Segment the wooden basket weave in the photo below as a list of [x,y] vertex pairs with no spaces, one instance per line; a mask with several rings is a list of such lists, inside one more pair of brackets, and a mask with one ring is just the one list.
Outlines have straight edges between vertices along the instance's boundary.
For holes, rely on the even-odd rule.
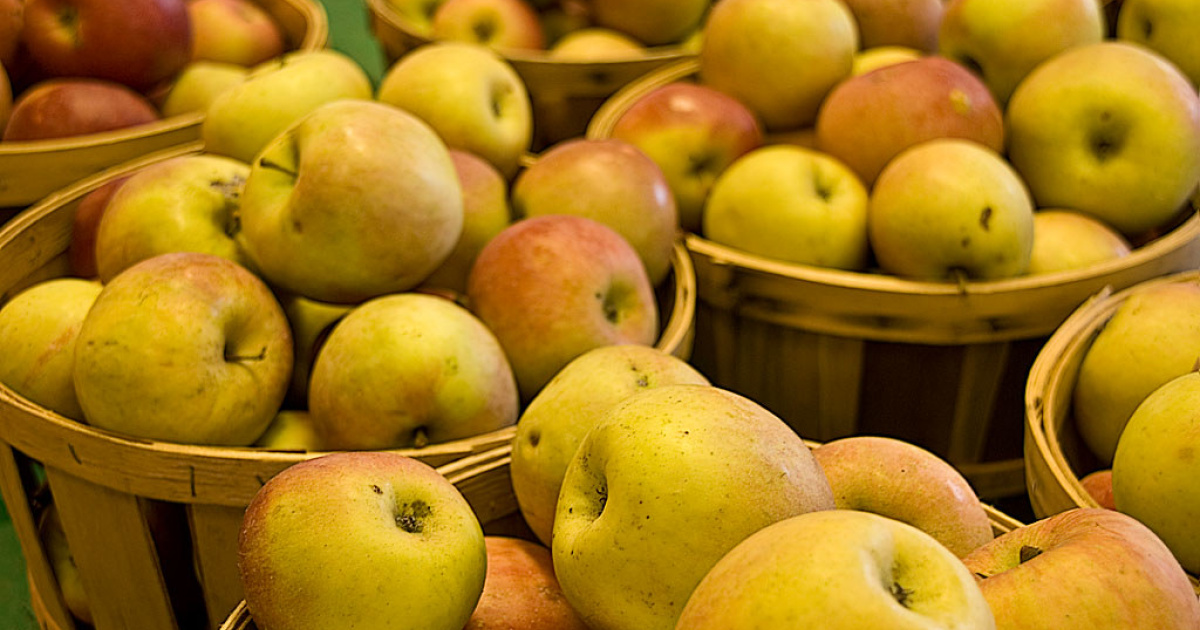
[[[806,438],[825,440],[861,433],[885,434],[915,442],[943,456],[962,471],[983,498],[994,499],[1024,494],[1022,399],[1028,369],[1044,341],[1078,305],[1103,287],[1122,288],[1160,275],[1200,266],[1200,216],[1193,211],[1168,233],[1123,258],[1079,270],[985,282],[945,283],[913,281],[881,274],[850,272],[772,261],[689,234],[685,242],[696,266],[698,297],[694,363],[717,384],[749,396],[785,419]],[[695,80],[699,63],[691,59],[657,70],[622,89],[598,111],[587,132],[590,138],[608,137],[620,115],[643,94],[668,83]]]
[[[498,532],[507,533],[513,529],[513,522],[523,523],[512,488],[510,475],[511,445],[507,445],[490,452],[463,459],[440,468],[441,472],[457,486],[475,510],[486,533]],[[243,600],[219,630],[258,630]],[[995,535],[1000,535],[1022,526],[1021,522],[985,504]],[[531,532],[526,536],[531,540],[537,541]],[[816,443],[809,443],[812,448]]]
[[[0,385],[0,489],[26,560],[35,610],[43,627],[66,630],[78,627],[66,606],[37,528],[47,487],[59,512],[69,545],[81,575],[97,630],[216,628],[242,597],[236,571],[236,536],[245,507],[264,482],[288,466],[322,453],[180,445],[130,437],[100,430],[50,412]],[[67,252],[76,205],[91,191],[158,161],[202,151],[197,142],[167,149],[109,169],[50,195],[0,228],[0,304],[33,283],[69,274]],[[690,258],[682,244],[675,245],[671,272],[657,290],[664,324],[656,347],[687,360],[694,334],[695,280]],[[483,435],[401,452],[438,466],[510,443],[515,426]],[[188,553],[164,553],[182,547]]]
[[[1084,443],[1074,425],[1072,413],[1072,395],[1082,361],[1096,337],[1124,302],[1131,296],[1161,285],[1179,283],[1200,284],[1200,271],[1187,271],[1139,283],[1118,292],[1103,291],[1077,309],[1046,342],[1030,369],[1025,397],[1025,461],[1028,492],[1035,514],[1041,518],[1079,507],[1101,507],[1080,483],[1081,478],[1103,466]],[[1200,595],[1200,583],[1195,575],[1190,577]]]
[[[36,202],[57,189],[107,168],[155,151],[199,139],[203,114],[191,112],[133,128],[60,139],[0,143],[0,205],[1,219],[18,209]],[[322,4],[317,0],[253,0],[277,20],[285,33],[285,43],[289,50],[319,49],[327,45],[329,34],[327,17]]]

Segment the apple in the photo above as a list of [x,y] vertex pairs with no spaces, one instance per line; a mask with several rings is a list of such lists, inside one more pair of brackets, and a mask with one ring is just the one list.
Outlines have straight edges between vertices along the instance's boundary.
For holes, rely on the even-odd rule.
[[417,447],[460,439],[495,431],[517,423],[519,401],[513,372],[499,342],[486,325],[465,308],[443,298],[419,293],[405,293],[373,298],[350,311],[334,327],[317,354],[309,383],[308,408],[321,443],[332,449],[375,449]]
[[640,41],[617,30],[600,27],[586,27],[570,31],[555,40],[549,47],[547,55],[550,59],[561,61],[580,62],[592,62],[630,60],[645,57],[648,53],[646,46]]
[[233,64],[248,67],[267,61],[284,53],[286,46],[285,36],[281,26],[263,6],[251,0],[187,0],[187,8],[192,30],[192,42],[191,61],[202,60]]
[[774,145],[756,149],[734,161],[713,184],[702,218],[702,234],[712,241],[774,260],[839,269],[856,270],[865,268],[868,257],[867,219],[868,191],[849,167],[827,154],[793,145]]
[[120,84],[109,81],[83,78],[61,78],[42,81],[24,90],[14,101],[3,136],[4,142],[31,141],[70,137],[128,128],[160,120],[159,112],[145,97]]
[[938,34],[938,53],[968,67],[978,74],[1001,105],[1007,103],[1016,86],[1039,64],[1072,47],[1094,44],[1104,40],[1105,29],[1101,3],[1096,0],[951,0],[945,7]]
[[1087,268],[1104,261],[1125,257],[1131,253],[1131,245],[1124,236],[1109,226],[1091,216],[1069,209],[1046,208],[1035,211],[1033,246],[1028,271],[1029,275]]
[[736,159],[764,143],[763,127],[754,113],[742,102],[714,88],[701,84],[679,81],[656,88],[637,98],[613,123],[610,137],[631,143],[655,161],[662,170],[675,199],[681,228],[693,232],[700,232],[703,209],[714,181]]
[[913,48],[901,46],[878,46],[862,49],[855,54],[851,74],[853,76],[861,75],[876,69],[908,61],[914,61],[926,56],[923,52]]
[[449,150],[462,190],[464,215],[462,232],[454,248],[446,259],[422,283],[422,287],[447,289],[459,294],[465,293],[468,275],[476,257],[488,241],[511,223],[513,219],[509,199],[509,184],[490,162],[474,154],[459,150]]
[[576,357],[596,347],[626,343],[653,345],[658,333],[659,314],[652,284],[636,251],[620,234],[602,223],[575,215],[547,215],[520,220],[501,231],[481,250],[468,277],[467,298],[470,309],[494,332],[510,361],[522,399],[529,402],[555,374]]
[[286,402],[300,408],[307,408],[308,388],[309,380],[316,356],[335,324],[353,309],[355,305],[345,304],[331,304],[310,299],[300,295],[281,291],[275,291],[290,325],[293,339],[293,371]]
[[99,223],[115,191],[128,180],[129,176],[120,176],[110,180],[84,195],[78,204],[72,221],[71,238],[68,247],[68,257],[71,274],[83,278],[96,278],[99,274],[97,267],[95,246]]
[[1156,533],[1188,572],[1200,574],[1200,541],[1196,538],[1194,523],[1200,516],[1200,488],[1195,482],[1200,466],[1200,418],[1195,413],[1200,400],[1200,374],[1194,371],[1174,378],[1152,392],[1139,404],[1120,435],[1112,465],[1111,479],[1113,499],[1116,509],[1135,518]]
[[24,23],[24,10],[25,0],[0,0],[0,67],[12,66],[17,58],[17,51],[20,44],[20,36]]
[[64,603],[72,616],[83,623],[93,624],[89,600],[72,553],[70,549],[57,507],[54,503],[49,503],[38,518],[38,535],[52,569]]
[[857,630],[863,628],[952,628],[966,630],[990,630],[996,628],[988,603],[962,561],[930,535],[904,522],[868,512],[840,509],[801,514],[772,524],[747,537],[717,562],[691,594],[676,626],[678,630],[738,630],[754,628],[810,627],[828,630]]
[[656,286],[664,280],[670,270],[670,260],[680,227],[675,200],[663,171],[654,160],[631,143],[617,139],[572,138],[557,143],[541,153],[538,159],[520,172],[514,182],[511,193],[513,210],[517,217],[533,217],[551,214],[567,214],[585,217],[602,223],[615,230],[633,246],[645,266],[652,285]]
[[270,289],[254,274],[227,258],[202,253],[182,252],[158,255],[133,265],[107,283],[84,319],[76,341],[73,372],[76,393],[86,421],[95,427],[139,437],[186,444],[244,446],[253,443],[263,432],[280,407],[288,385],[292,363],[292,342],[287,320]]
[[548,548],[535,542],[508,536],[486,535],[485,540],[487,552],[487,573],[482,593],[475,609],[463,630],[488,630],[504,628],[519,628],[523,630],[588,630],[562,593],[553,569],[552,554]]
[[999,153],[1003,151],[1005,131],[1002,112],[985,85],[965,67],[939,56],[927,56],[917,60],[889,65],[868,73],[851,77],[837,85],[822,104],[815,123],[816,146],[847,164],[869,187],[873,185],[883,168],[902,151],[919,143],[940,138],[961,138],[975,141]]
[[702,24],[713,0],[589,0],[590,15],[596,25],[624,32],[649,45],[666,45],[680,42]]
[[429,39],[433,36],[432,26],[433,18],[437,10],[446,0],[386,0],[386,6],[397,13],[399,17],[403,19],[405,26],[411,29],[413,33]]
[[280,630],[347,627],[405,627],[429,630],[461,630],[469,619],[484,588],[487,560],[485,541],[478,519],[458,489],[429,465],[393,452],[351,452],[324,455],[293,465],[269,480],[247,505],[238,540],[239,576],[248,610],[259,627]]
[[98,277],[106,283],[122,271],[136,263],[159,254],[182,251],[203,252],[227,258],[245,267],[253,269],[238,230],[239,197],[251,168],[247,164],[222,156],[200,153],[174,157],[146,166],[128,177],[111,196],[100,217],[95,234],[95,258]]
[[49,76],[98,78],[122,83],[136,90],[146,89],[175,75],[190,60],[192,44],[191,23],[184,0],[25,0],[22,43],[39,70]]
[[377,102],[351,99],[322,104],[267,145],[252,165],[241,200],[241,227],[248,254],[262,274],[274,285],[315,300],[350,304],[415,287],[446,260],[461,235],[464,218],[462,190],[446,146],[431,127],[405,111]]
[[948,138],[923,142],[901,152],[883,170],[869,196],[867,221],[869,241],[880,268],[889,273],[921,280],[949,280],[957,277],[988,280],[1018,276],[1026,272],[1031,254],[1033,235],[1033,203],[1021,178],[999,153],[970,140]]
[[520,415],[512,443],[511,472],[513,491],[523,518],[537,537],[550,546],[557,503],[566,469],[587,432],[617,403],[640,391],[669,384],[710,384],[708,379],[685,361],[655,347],[633,344],[597,347],[582,354],[564,366],[534,398]]
[[722,0],[713,5],[703,29],[703,41],[698,60],[701,81],[740,100],[758,115],[768,131],[788,130],[811,125],[823,100],[833,87],[851,74],[854,56],[859,47],[858,29],[852,13],[842,0],[815,0],[800,2],[789,0]]
[[838,508],[871,512],[907,523],[930,535],[960,558],[994,538],[991,521],[974,490],[961,472],[939,456],[920,446],[901,440],[884,436],[858,435],[829,441],[812,450],[834,493],[835,504]]
[[1139,43],[1155,51],[1172,62],[1189,78],[1193,85],[1200,85],[1200,44],[1194,35],[1200,27],[1200,6],[1188,0],[1125,0],[1119,4],[1116,28],[1116,37],[1121,40]]
[[1200,354],[1200,285],[1193,283],[1171,283],[1133,292],[1121,303],[1084,353],[1072,395],[1072,413],[1076,427],[1086,446],[1105,465],[1111,464],[1121,435],[1129,419],[1141,402],[1154,391],[1172,379],[1192,371]]
[[556,572],[566,597],[593,630],[673,628],[689,596],[711,568],[742,540],[770,524],[807,512],[834,508],[830,487],[807,445],[785,422],[756,403],[733,392],[706,385],[675,384],[651,388],[623,399],[602,416],[585,436],[565,473],[554,522],[552,550]]
[[1039,207],[1069,207],[1095,216],[1130,238],[1167,222],[1179,212],[1200,181],[1200,96],[1185,76],[1165,59],[1142,46],[1113,40],[1066,50],[1036,67],[1015,90],[1006,110],[1008,157],[1026,181]]
[[1080,484],[1083,488],[1100,507],[1111,509],[1117,509],[1113,500],[1112,481],[1112,472],[1111,468],[1092,471],[1080,479]]
[[254,446],[273,450],[292,451],[321,451],[328,450],[323,447],[308,410],[302,409],[281,409],[272,420],[262,435],[255,441]]
[[73,361],[75,345],[84,319],[102,289],[99,282],[77,278],[57,278],[37,283],[15,295],[0,307],[0,355],[5,359],[0,364],[0,381],[14,392],[32,402],[71,419],[82,420],[83,416],[75,391],[73,379]]
[[[575,31],[590,28],[599,28],[594,25],[589,16],[589,9],[585,0],[534,0],[539,12],[539,17],[545,34],[547,45],[551,47],[568,34]],[[622,37],[629,37],[623,34]],[[603,29],[609,31],[613,29]]]
[[884,46],[898,46],[926,53],[935,53],[938,48],[938,33],[944,10],[948,3],[944,0],[844,0],[854,17],[858,27],[861,47],[865,49]]
[[1120,512],[1099,508],[1076,508],[1039,520],[1002,535],[962,559],[978,579],[980,588],[993,611],[998,629],[1065,630],[1108,628],[1184,629],[1200,627],[1200,604],[1182,568],[1161,540],[1148,527]]
[[432,34],[435,39],[468,42],[484,45],[497,50],[543,50],[546,46],[545,37],[537,11],[527,0],[444,0],[433,15]]
[[301,118],[323,104],[340,99],[372,100],[373,88],[370,78],[356,60],[347,55],[331,49],[293,51],[251,68],[245,80],[216,96],[209,104],[200,132],[206,151],[251,163],[264,147]]
[[249,71],[243,66],[227,63],[201,60],[191,62],[185,67],[167,89],[160,110],[164,117],[171,117],[195,112],[205,113],[218,95],[241,83],[247,78]]
[[451,148],[472,152],[489,161],[508,179],[516,173],[521,159],[531,147],[533,126],[532,106],[525,83],[509,63],[492,50],[482,45],[464,42],[442,41],[428,44],[406,54],[388,68],[381,80],[377,94],[378,101],[407,110],[430,124]]

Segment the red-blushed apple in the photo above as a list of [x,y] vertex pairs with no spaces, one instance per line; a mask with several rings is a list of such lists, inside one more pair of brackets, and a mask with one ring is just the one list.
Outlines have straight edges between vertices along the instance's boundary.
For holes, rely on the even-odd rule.
[[118,83],[94,79],[78,78],[47,79],[28,88],[16,98],[3,136],[4,141],[30,141],[69,137],[127,128],[160,120],[159,112],[144,96]]
[[1111,509],[1117,509],[1113,500],[1112,473],[1111,467],[1094,471],[1085,475],[1080,481],[1082,487],[1100,507]]
[[891,518],[862,511],[838,509],[806,513],[772,524],[748,536],[717,562],[691,594],[675,628],[679,630],[747,630],[763,628],[819,628],[823,630],[902,629],[992,630],[996,628],[986,600],[960,559],[932,537],[913,526]]
[[1035,211],[1033,245],[1027,274],[1049,273],[1085,268],[1106,261],[1124,257],[1131,253],[1131,245],[1121,233],[1092,216],[1069,209],[1047,208]]
[[666,177],[657,163],[633,144],[617,139],[572,138],[555,144],[539,155],[538,159],[519,173],[512,187],[511,199],[514,215],[522,218],[556,214],[567,214],[584,217],[603,223],[617,232],[637,251],[654,286],[662,282],[670,270],[670,260],[680,227],[675,201]]
[[112,194],[100,216],[95,235],[95,260],[98,277],[105,283],[137,262],[165,253],[185,251],[206,253],[224,257],[253,270],[238,228],[239,199],[250,170],[249,165],[230,158],[204,153],[195,153],[176,157],[151,164],[130,175]]
[[615,30],[599,27],[584,27],[566,33],[554,41],[546,55],[553,60],[578,62],[597,61],[631,60],[646,56],[648,52],[646,46],[634,38]]
[[756,116],[742,101],[706,85],[680,81],[651,90],[631,104],[612,125],[611,137],[631,143],[655,161],[663,171],[675,199],[681,228],[693,232],[700,231],[702,211],[714,181],[734,160],[763,144],[763,128]]
[[711,0],[590,0],[588,5],[592,19],[596,25],[610,28],[629,34],[647,45],[662,45],[678,43],[702,24],[711,4]]
[[817,147],[844,162],[854,170],[868,187],[872,186],[884,166],[903,150],[919,143],[939,138],[961,138],[975,141],[997,152],[1004,150],[1004,124],[1002,112],[986,86],[965,67],[939,56],[929,56],[917,60],[885,66],[874,71],[849,78],[837,85],[822,104],[815,123]]
[[855,18],[859,31],[861,48],[866,49],[882,46],[900,46],[928,53],[936,52],[938,43],[938,32],[946,2],[942,0],[844,0]]
[[434,39],[461,41],[481,44],[497,50],[542,50],[547,46],[537,10],[526,0],[446,0],[438,8],[433,17],[432,26]]
[[187,0],[187,6],[192,32],[192,44],[191,59],[235,64],[248,67],[264,62],[283,53],[286,46],[284,33],[279,23],[259,4],[251,0]]
[[1200,85],[1200,43],[1194,35],[1200,28],[1200,4],[1187,0],[1126,0],[1109,3],[1119,5],[1115,35],[1118,39],[1140,43],[1164,56],[1177,66],[1196,85]]
[[899,520],[924,531],[961,558],[994,538],[991,522],[976,493],[962,473],[937,455],[915,444],[888,437],[863,435],[843,438],[820,444],[813,452],[833,490],[837,508],[866,511]]
[[449,150],[462,190],[464,214],[462,234],[450,254],[422,283],[422,287],[447,289],[459,294],[465,293],[468,275],[476,257],[488,241],[512,222],[508,183],[495,167],[481,157],[467,151]]
[[564,596],[554,573],[552,555],[549,548],[541,544],[515,537],[488,535],[485,539],[487,554],[487,573],[482,593],[474,612],[462,630],[495,630],[510,629],[533,630],[589,630]]
[[139,90],[148,88],[178,73],[191,57],[192,31],[185,0],[25,0],[22,41],[31,58],[41,71],[51,76],[92,77],[118,82]]
[[157,255],[127,269],[106,284],[84,320],[77,339],[73,370],[75,389],[86,421],[96,427],[129,435],[186,444],[245,446],[257,440],[280,408],[288,386],[292,364],[292,341],[288,322],[275,296],[261,279],[231,260],[210,254],[185,252]]
[[75,275],[84,278],[94,278],[99,276],[96,261],[96,238],[99,224],[108,203],[118,188],[127,180],[129,176],[122,176],[109,181],[85,195],[77,206],[72,224],[71,239],[68,248],[68,255],[71,272]]
[[17,50],[20,44],[20,36],[24,22],[24,10],[25,0],[0,0],[0,66],[10,66],[17,60]]
[[247,506],[238,538],[238,569],[247,607],[258,626],[275,630],[406,627],[427,630],[462,630],[485,588],[487,553],[482,529],[470,505],[456,487],[429,465],[390,451],[336,453],[317,457],[291,466],[269,480]]
[[653,344],[658,333],[659,314],[651,282],[637,252],[620,234],[603,224],[585,217],[569,215],[547,215],[518,221],[495,236],[478,255],[468,278],[467,298],[470,309],[496,334],[511,364],[522,400],[531,400],[553,376],[574,358],[595,347],[624,343]]
[[1200,603],[1184,571],[1164,543],[1147,527],[1130,516],[1103,508],[1076,508],[1034,522],[1000,536],[962,559],[975,575],[996,619],[996,630],[1094,630],[1100,628],[1119,628],[1133,630],[1182,630],[1200,627]]
[[801,2],[790,0],[722,0],[714,3],[704,26],[699,61],[700,81],[739,99],[758,115],[768,131],[783,131],[809,126],[815,121],[819,107],[831,89],[851,74],[854,56],[859,47],[858,28],[847,5],[840,0],[816,0]]

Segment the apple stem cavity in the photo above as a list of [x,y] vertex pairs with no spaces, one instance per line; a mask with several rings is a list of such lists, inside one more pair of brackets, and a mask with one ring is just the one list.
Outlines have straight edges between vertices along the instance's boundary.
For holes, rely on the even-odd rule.
[[496,34],[497,29],[495,23],[490,20],[484,20],[473,25],[472,30],[476,38],[482,43],[487,43],[491,41]]
[[72,48],[79,48],[81,44],[80,30],[79,25],[79,12],[76,7],[69,5],[61,6],[57,15],[58,21],[62,27],[64,32],[68,33],[71,41]]
[[1023,545],[1019,551],[1019,563],[1025,563],[1040,555],[1044,551],[1040,548],[1028,545]]
[[417,448],[423,448],[429,444],[429,439],[426,427],[420,426],[415,428],[412,435],[412,445]]
[[418,534],[423,532],[424,522],[430,515],[432,511],[428,504],[423,501],[417,500],[399,507],[395,517],[396,524],[399,528],[408,533]]

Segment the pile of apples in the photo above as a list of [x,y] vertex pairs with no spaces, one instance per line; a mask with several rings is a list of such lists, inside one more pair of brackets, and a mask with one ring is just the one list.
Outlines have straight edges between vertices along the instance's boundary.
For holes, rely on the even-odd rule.
[[286,33],[270,13],[252,0],[1,0],[0,13],[0,141],[25,142],[63,138],[128,128],[202,109],[212,85],[241,81],[255,66],[281,55],[288,45]]

